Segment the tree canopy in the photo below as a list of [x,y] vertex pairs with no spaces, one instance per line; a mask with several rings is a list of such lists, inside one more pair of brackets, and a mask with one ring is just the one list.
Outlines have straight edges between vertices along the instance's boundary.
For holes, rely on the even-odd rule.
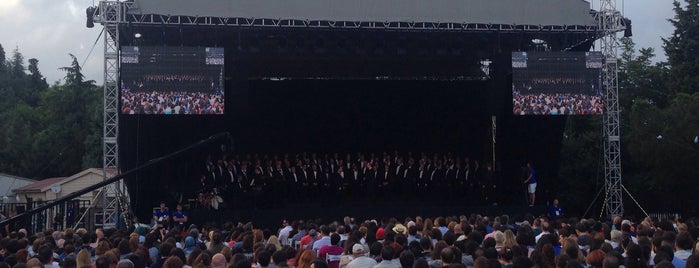
[[102,129],[100,116],[94,116],[95,112],[101,111],[101,90],[94,85],[94,81],[85,81],[77,60],[72,54],[72,65],[60,69],[66,72],[66,83],[49,86],[40,71],[39,60],[34,58],[28,60],[29,65],[25,67],[24,57],[18,49],[14,50],[9,60],[5,59],[4,52],[0,46],[0,94],[0,138],[0,172],[38,179],[69,175],[89,167],[99,167],[101,151],[99,144]]

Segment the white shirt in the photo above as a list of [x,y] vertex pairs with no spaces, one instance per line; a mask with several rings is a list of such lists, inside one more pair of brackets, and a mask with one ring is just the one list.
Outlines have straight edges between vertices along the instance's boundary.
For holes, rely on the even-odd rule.
[[292,228],[290,225],[287,225],[280,230],[279,233],[278,237],[282,245],[287,245],[288,236]]
[[345,267],[348,268],[363,268],[372,267],[376,265],[378,263],[373,259],[369,257],[363,256],[354,259]]

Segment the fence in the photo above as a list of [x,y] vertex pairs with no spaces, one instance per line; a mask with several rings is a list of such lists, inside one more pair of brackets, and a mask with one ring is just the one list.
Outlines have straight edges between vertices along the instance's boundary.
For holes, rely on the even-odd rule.
[[[60,230],[67,228],[78,228],[82,227],[90,229],[94,228],[95,222],[91,221],[94,217],[95,213],[94,208],[91,208],[89,200],[85,200],[73,199],[54,206],[28,217],[24,217],[16,221],[11,223],[10,229],[13,230],[24,228],[32,234],[43,231],[47,229]],[[0,204],[0,211],[5,215],[12,217],[47,203],[49,201],[33,201],[24,203],[4,203]]]

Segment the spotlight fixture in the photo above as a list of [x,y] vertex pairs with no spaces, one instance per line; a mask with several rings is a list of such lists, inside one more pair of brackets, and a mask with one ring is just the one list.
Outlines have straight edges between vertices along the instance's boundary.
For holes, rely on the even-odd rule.
[[93,28],[94,26],[94,15],[96,8],[91,6],[86,9],[86,27],[89,28]]

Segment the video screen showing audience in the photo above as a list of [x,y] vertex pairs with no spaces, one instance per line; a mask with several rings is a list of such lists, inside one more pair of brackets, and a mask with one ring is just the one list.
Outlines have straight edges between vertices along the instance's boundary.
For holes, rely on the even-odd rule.
[[512,52],[512,63],[513,77],[512,81],[513,111],[514,115],[599,115],[604,113],[604,103],[601,88],[601,69],[603,64],[601,52]]
[[225,109],[224,86],[224,49],[209,47],[160,47],[126,46],[121,48],[121,54],[120,58],[121,68],[120,94],[121,98],[120,107],[122,114],[182,115],[191,115],[224,114]]

